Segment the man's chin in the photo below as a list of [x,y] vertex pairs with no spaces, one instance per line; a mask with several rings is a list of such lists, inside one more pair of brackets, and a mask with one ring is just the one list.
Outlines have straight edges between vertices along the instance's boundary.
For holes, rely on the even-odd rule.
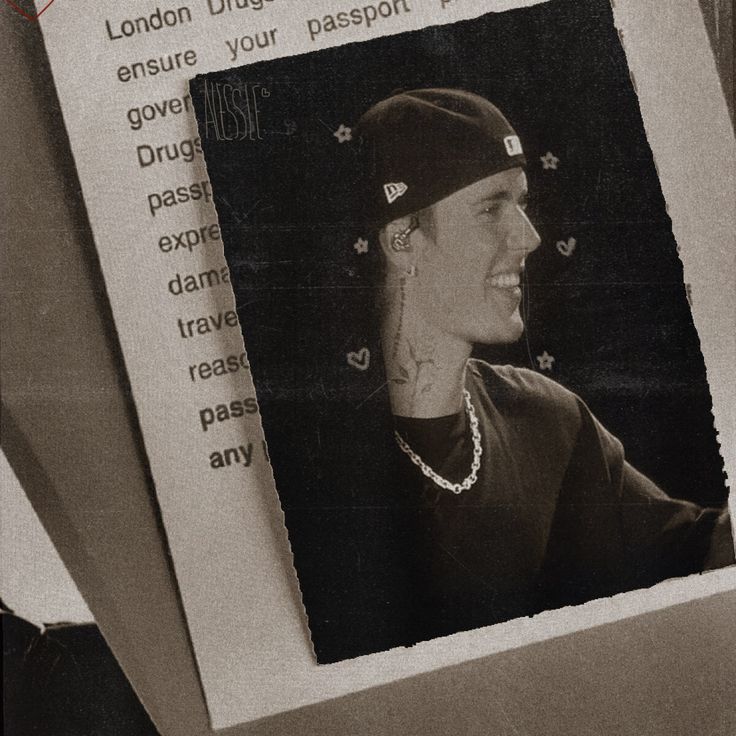
[[506,324],[502,326],[497,325],[485,334],[474,341],[479,344],[494,345],[512,344],[521,339],[524,331],[524,324],[520,316],[515,319],[513,318]]

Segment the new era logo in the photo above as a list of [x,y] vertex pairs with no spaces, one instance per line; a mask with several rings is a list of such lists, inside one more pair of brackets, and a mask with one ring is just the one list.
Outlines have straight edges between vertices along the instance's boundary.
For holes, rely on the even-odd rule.
[[395,182],[385,183],[383,187],[388,203],[392,203],[400,197],[404,195],[408,189],[407,185],[402,182],[394,183]]
[[519,138],[515,135],[511,135],[504,138],[504,144],[507,152],[509,156],[521,155],[523,151]]

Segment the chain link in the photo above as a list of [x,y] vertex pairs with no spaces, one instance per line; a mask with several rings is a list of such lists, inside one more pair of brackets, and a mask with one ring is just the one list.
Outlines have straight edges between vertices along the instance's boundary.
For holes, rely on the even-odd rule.
[[441,476],[425,463],[412,449],[396,430],[394,434],[400,448],[422,472],[428,478],[441,488],[451,491],[455,494],[459,494],[473,486],[477,480],[477,476],[481,463],[480,459],[483,452],[478,420],[468,390],[464,388],[463,393],[470,425],[473,444],[473,457],[470,474],[460,483],[452,483]]

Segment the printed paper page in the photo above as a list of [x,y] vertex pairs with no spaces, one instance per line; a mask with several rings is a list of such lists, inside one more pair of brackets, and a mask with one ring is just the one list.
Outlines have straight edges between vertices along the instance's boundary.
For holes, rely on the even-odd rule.
[[[188,81],[197,74],[468,18],[534,2],[483,2],[472,0],[400,0],[380,3],[213,0],[127,4],[85,1],[54,3],[40,20],[128,372],[213,726],[223,727],[535,641],[735,586],[732,571],[721,571],[568,612],[552,613],[333,665],[315,664],[279,506],[265,455],[248,364],[234,312],[233,295],[188,90]],[[734,473],[733,394],[728,390],[733,341],[729,239],[733,232],[733,179],[728,180],[724,159],[733,159],[733,140],[697,5],[689,1],[663,13],[659,3],[619,2],[615,10],[640,98],[644,119],[693,294],[694,316],[702,339],[727,468]],[[268,90],[254,89],[250,100],[254,111],[268,105]],[[672,130],[670,115],[690,121]],[[700,146],[693,146],[688,134],[698,130]]]

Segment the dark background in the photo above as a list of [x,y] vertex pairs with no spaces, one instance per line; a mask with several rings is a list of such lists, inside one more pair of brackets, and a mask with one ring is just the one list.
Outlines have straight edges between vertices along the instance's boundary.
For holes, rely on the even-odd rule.
[[[530,216],[544,242],[528,260],[525,294],[526,334],[517,345],[476,348],[477,357],[539,370],[536,357],[546,351],[556,359],[550,376],[581,396],[607,428],[622,440],[629,460],[671,495],[706,505],[723,505],[727,496],[702,358],[687,299],[681,264],[608,0],[558,2],[197,77],[191,87],[234,290],[272,464],[318,658],[325,662],[406,642],[412,635],[380,630],[409,607],[412,573],[384,572],[414,544],[404,532],[412,488],[400,476],[374,304],[378,248],[361,221],[359,146],[355,140],[340,143],[333,133],[342,125],[352,127],[366,109],[399,88],[452,87],[476,92],[497,104],[519,132],[529,162]],[[260,140],[219,141],[206,121],[217,84],[268,89],[268,97],[260,99]],[[371,368],[363,373],[346,365],[345,354],[365,346],[371,350]],[[578,244],[572,256],[563,256],[554,244],[574,236]],[[560,159],[557,170],[544,170],[539,159],[549,150]],[[362,257],[352,248],[359,236],[375,245]]]

